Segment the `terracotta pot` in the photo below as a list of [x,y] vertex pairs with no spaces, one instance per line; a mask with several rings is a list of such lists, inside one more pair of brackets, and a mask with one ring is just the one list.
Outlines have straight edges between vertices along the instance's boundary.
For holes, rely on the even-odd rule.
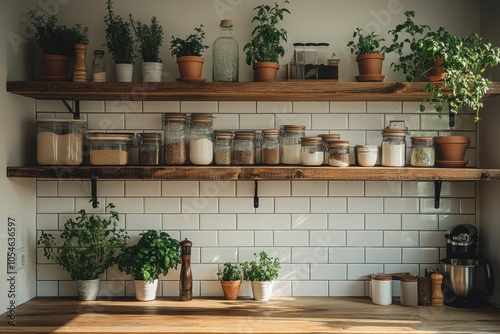
[[359,76],[356,77],[357,81],[362,82],[382,82],[385,76],[381,75],[383,62],[385,58],[383,55],[374,53],[376,54],[367,54],[359,55],[355,58],[358,64]]
[[182,56],[177,58],[177,62],[179,70],[180,78],[183,81],[199,81],[201,78],[204,61],[204,58],[199,56]]
[[470,144],[470,138],[466,136],[439,136],[434,138],[436,147],[436,159],[438,166],[440,161],[452,161],[457,162],[464,161],[465,152],[467,148]]
[[254,74],[254,81],[275,81],[277,76],[277,72],[279,68],[279,64],[278,63],[270,62],[258,62],[253,64]]
[[225,281],[221,280],[221,285],[223,290],[224,296],[226,300],[236,300],[238,296],[241,284],[241,280],[237,281]]
[[432,66],[428,73],[428,81],[431,82],[435,82],[442,81],[444,78],[444,68],[443,64],[444,62],[444,58],[440,56],[438,57],[436,57],[436,58],[432,64]]
[[70,65],[70,57],[62,55],[43,55],[42,58],[44,69],[45,76],[44,79],[49,80],[66,80],[68,77],[68,73]]

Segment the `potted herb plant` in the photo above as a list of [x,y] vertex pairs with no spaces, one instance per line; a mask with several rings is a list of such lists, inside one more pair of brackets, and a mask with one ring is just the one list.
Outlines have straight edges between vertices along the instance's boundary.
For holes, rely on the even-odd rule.
[[387,51],[387,47],[380,44],[385,40],[372,32],[368,33],[364,33],[362,29],[358,27],[353,34],[353,38],[357,38],[357,40],[352,40],[346,45],[350,48],[351,54],[356,54],[356,60],[358,64],[359,76],[355,76],[358,82],[382,82],[385,76],[382,73],[382,67],[385,56],[384,56]]
[[35,41],[42,50],[43,54],[42,59],[44,66],[44,80],[68,80],[68,73],[71,59],[75,54],[75,43],[88,44],[88,28],[78,24],[73,27],[68,27],[64,25],[60,25],[55,15],[46,16],[38,13],[35,9],[28,12],[29,18],[35,29]]
[[239,264],[225,263],[223,269],[218,271],[217,274],[221,283],[221,284],[225,299],[229,300],[233,300],[237,299],[241,285],[242,279],[241,271],[238,265]]
[[136,37],[139,44],[139,50],[143,60],[142,69],[143,82],[161,82],[162,70],[163,66],[161,57],[160,56],[160,47],[163,41],[163,28],[158,22],[156,17],[152,17],[150,25],[148,25],[139,21],[134,21],[131,14],[129,18]]
[[113,210],[114,205],[110,203],[107,207],[110,214],[109,218],[104,218],[98,215],[88,215],[84,209],[79,211],[79,216],[74,220],[69,218],[59,236],[62,241],[62,245],[57,244],[54,235],[42,232],[37,244],[43,247],[44,254],[49,260],[53,260],[68,272],[73,280],[77,280],[78,295],[80,300],[95,300],[99,287],[99,277],[115,262],[115,253],[124,247],[128,238],[127,232],[117,227],[118,213]]
[[261,251],[258,257],[256,253],[254,253],[255,260],[243,262],[241,265],[244,280],[251,281],[251,286],[254,299],[260,301],[267,301],[271,299],[273,286],[273,280],[278,279],[278,272],[280,268],[280,263],[278,258],[269,257],[265,251]]
[[132,82],[133,66],[135,55],[135,45],[133,35],[132,27],[131,23],[119,15],[115,14],[112,7],[113,3],[112,0],[107,0],[106,3],[107,13],[104,19],[106,26],[105,35],[107,47],[116,64],[117,82]]
[[290,13],[289,9],[282,7],[290,1],[285,0],[281,5],[275,2],[274,6],[264,5],[257,6],[253,10],[258,12],[253,18],[251,22],[257,22],[257,25],[252,32],[252,40],[243,47],[246,52],[246,64],[253,65],[254,73],[254,81],[272,81],[276,80],[277,72],[279,68],[279,59],[284,55],[285,50],[281,43],[287,41],[287,31],[283,28],[278,29],[277,25],[283,20],[285,13]]
[[199,25],[201,26],[194,29],[195,32],[189,35],[185,39],[177,38],[172,35],[171,46],[170,48],[172,56],[177,58],[177,62],[179,70],[180,76],[177,80],[180,81],[206,81],[202,76],[201,78],[204,60],[202,54],[209,46],[203,44],[205,38],[204,25]]
[[176,268],[180,261],[180,244],[178,240],[171,238],[169,234],[165,232],[158,232],[155,230],[148,230],[147,232],[141,233],[141,237],[137,244],[124,248],[118,256],[116,260],[119,270],[131,275],[134,281],[136,300],[145,301],[155,300],[159,275],[167,275],[169,269]]

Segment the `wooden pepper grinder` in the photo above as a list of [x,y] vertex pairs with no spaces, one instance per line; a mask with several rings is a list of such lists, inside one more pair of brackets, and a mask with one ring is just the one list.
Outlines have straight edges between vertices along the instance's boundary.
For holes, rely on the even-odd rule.
[[188,301],[192,300],[192,274],[190,264],[191,256],[191,252],[192,242],[186,239],[180,243],[181,247],[181,258],[182,262],[181,267],[179,287],[180,291],[179,292],[179,301]]
[[74,68],[73,79],[74,82],[86,82],[87,80],[87,73],[86,60],[85,60],[87,49],[87,45],[82,43],[76,43],[75,46],[76,59]]
[[432,289],[431,302],[432,306],[436,307],[440,307],[444,306],[444,297],[442,291],[442,287],[443,275],[437,273],[433,273],[431,276],[432,284]]

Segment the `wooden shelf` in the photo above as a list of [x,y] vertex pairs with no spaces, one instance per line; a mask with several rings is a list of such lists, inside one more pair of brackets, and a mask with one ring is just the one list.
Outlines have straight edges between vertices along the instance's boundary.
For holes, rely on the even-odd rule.
[[[219,82],[189,83],[166,82],[162,83],[118,83],[114,82],[102,83],[87,82],[83,83],[54,81],[34,81],[30,82],[14,81],[7,82],[7,91],[16,94],[32,98],[44,100],[124,100],[147,101],[217,101],[221,100],[228,101],[420,101],[426,97],[425,82],[407,83],[382,82],[376,83],[339,82],[318,80],[311,81],[246,82],[230,83]],[[492,83],[486,97],[500,95],[500,83]]]
[[279,166],[232,166],[226,167],[212,166],[66,166],[30,166],[26,167],[7,167],[7,177],[36,178],[63,179],[124,179],[147,180],[417,180],[421,181],[485,180],[500,179],[500,169],[454,168],[422,168],[406,167],[402,168],[390,167],[362,167],[352,166],[347,168],[325,167]]

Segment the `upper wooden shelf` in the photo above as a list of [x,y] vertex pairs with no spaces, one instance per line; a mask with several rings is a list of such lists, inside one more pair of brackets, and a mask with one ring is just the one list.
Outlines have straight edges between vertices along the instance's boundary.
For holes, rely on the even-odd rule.
[[262,166],[230,166],[226,167],[216,166],[56,166],[7,167],[7,177],[38,178],[63,179],[90,179],[94,178],[111,179],[162,180],[416,180],[420,181],[455,180],[487,180],[500,179],[500,169],[454,168],[422,168],[406,167],[402,168],[394,167],[361,167],[353,166],[345,168],[327,167],[279,166]]
[[[32,98],[44,100],[117,100],[166,101],[308,101],[420,101],[426,97],[425,82],[408,83],[382,82],[372,83],[340,82],[316,80],[313,81],[240,82],[234,83],[217,82],[189,83],[166,82],[162,83],[118,83],[114,82],[102,83],[87,82],[83,83],[55,81],[7,81],[7,91],[16,94]],[[500,83],[491,83],[487,97],[500,95]]]

